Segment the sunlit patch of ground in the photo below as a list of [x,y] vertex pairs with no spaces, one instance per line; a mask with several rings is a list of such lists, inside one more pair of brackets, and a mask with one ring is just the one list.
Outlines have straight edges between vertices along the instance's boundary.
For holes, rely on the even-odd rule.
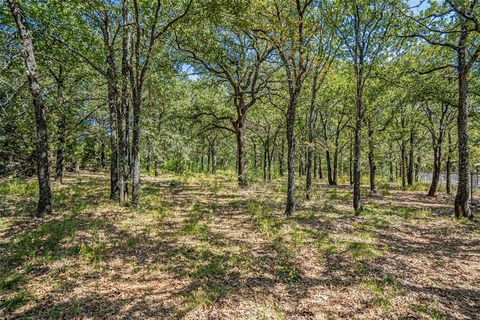
[[365,212],[357,218],[351,213],[351,186],[330,187],[318,183],[314,185],[313,200],[301,200],[301,186],[297,187],[298,204],[295,216],[286,220],[283,215],[285,196],[284,180],[252,183],[246,190],[238,189],[232,175],[167,175],[143,178],[142,201],[138,207],[121,206],[108,198],[108,180],[105,175],[85,174],[67,176],[65,186],[54,185],[55,214],[42,220],[29,218],[35,207],[36,181],[2,180],[0,187],[0,318],[70,319],[75,318],[98,319],[157,319],[161,318],[218,319],[474,319],[480,309],[480,229],[478,223],[452,220],[448,197],[426,198],[423,191],[400,191],[385,189],[378,195],[365,197]]

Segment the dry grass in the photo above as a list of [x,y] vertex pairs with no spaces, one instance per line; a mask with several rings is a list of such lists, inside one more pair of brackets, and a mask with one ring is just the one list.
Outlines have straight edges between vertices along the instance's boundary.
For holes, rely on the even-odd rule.
[[312,201],[300,201],[295,217],[286,220],[282,215],[284,196],[283,180],[269,183],[256,183],[245,190],[239,190],[231,177],[223,175],[212,176],[198,175],[150,177],[144,180],[142,203],[138,208],[122,207],[107,198],[107,177],[93,174],[67,176],[65,186],[55,186],[55,214],[41,221],[29,218],[35,204],[35,182],[2,181],[0,188],[0,318],[70,319],[321,319],[475,319],[480,311],[480,235],[478,223],[451,220],[448,198],[427,199],[424,192],[389,190],[386,196],[368,197],[365,213],[359,217],[352,216],[350,186],[329,187],[317,184]]

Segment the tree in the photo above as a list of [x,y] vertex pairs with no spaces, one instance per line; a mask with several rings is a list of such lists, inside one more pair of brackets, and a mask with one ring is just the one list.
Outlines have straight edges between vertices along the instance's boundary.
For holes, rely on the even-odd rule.
[[352,63],[356,80],[355,119],[353,152],[354,156],[353,165],[353,208],[358,215],[363,209],[360,197],[361,169],[361,154],[362,144],[361,135],[366,107],[364,101],[364,92],[366,81],[370,78],[371,72],[381,54],[385,53],[387,45],[386,42],[395,15],[392,4],[388,1],[361,1],[344,1],[344,9],[337,16],[338,22],[334,20],[338,34],[344,44]]
[[[172,19],[166,14],[161,16],[162,2],[159,0],[152,6],[146,3],[141,3],[137,0],[133,0],[133,19],[132,52],[129,67],[130,86],[132,98],[133,115],[132,120],[132,170],[131,168],[132,179],[131,202],[135,205],[139,203],[140,179],[140,142],[141,126],[140,121],[141,117],[142,95],[146,75],[150,65],[155,44],[160,39],[167,33],[172,26],[187,15],[192,4],[192,0],[180,6],[179,12]],[[151,16],[146,13],[151,12]],[[163,20],[163,25],[159,25]],[[148,33],[143,31],[148,29]]]
[[22,44],[22,49],[26,67],[29,86],[35,113],[36,133],[36,152],[37,172],[39,188],[39,198],[36,213],[36,217],[41,217],[52,212],[52,198],[49,180],[48,139],[46,108],[43,102],[41,87],[38,78],[37,66],[34,49],[30,33],[27,28],[26,20],[21,9],[20,5],[17,0],[9,0],[10,10],[15,21]]
[[480,44],[477,39],[480,32],[480,22],[479,18],[480,4],[475,0],[456,1],[452,0],[448,0],[440,4],[434,3],[426,10],[422,12],[417,16],[413,16],[407,13],[405,15],[416,21],[418,29],[406,36],[420,38],[433,46],[438,46],[449,51],[455,55],[456,64],[450,63],[435,67],[432,71],[455,68],[458,81],[457,123],[458,147],[458,184],[454,207],[456,217],[467,217],[471,219],[473,215],[469,207],[469,161],[468,138],[468,101],[469,81],[468,76],[473,66],[477,61],[480,55]]
[[[237,153],[237,177],[238,185],[243,188],[248,185],[246,162],[246,141],[245,134],[247,127],[247,113],[261,97],[265,94],[271,72],[264,67],[266,61],[270,56],[272,49],[268,42],[258,37],[251,29],[251,25],[245,21],[248,12],[241,16],[235,15],[222,17],[220,22],[216,21],[195,28],[193,33],[187,36],[176,37],[177,48],[186,53],[187,57],[196,65],[200,72],[207,72],[213,77],[219,79],[230,87],[230,93],[235,111],[235,116],[228,119],[230,123],[229,127],[236,137]],[[204,31],[199,33],[199,29]]]
[[297,0],[293,3],[285,0],[276,0],[266,5],[262,4],[258,11],[264,20],[262,25],[256,28],[256,32],[271,42],[274,46],[280,63],[285,73],[289,100],[286,115],[287,165],[287,199],[285,213],[287,217],[293,215],[295,208],[295,144],[294,129],[297,105],[300,97],[305,79],[307,75],[307,71],[311,65],[311,52],[309,51],[312,39],[316,35],[317,29],[314,20],[313,0]]

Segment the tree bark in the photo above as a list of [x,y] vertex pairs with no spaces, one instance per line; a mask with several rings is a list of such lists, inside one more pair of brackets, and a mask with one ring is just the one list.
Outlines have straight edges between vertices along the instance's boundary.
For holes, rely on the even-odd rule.
[[101,142],[101,150],[100,154],[101,167],[102,171],[104,171],[106,167],[106,163],[105,146],[105,142],[102,137]]
[[455,216],[458,218],[462,217],[473,218],[469,205],[469,162],[468,139],[468,71],[466,63],[466,50],[465,46],[467,41],[466,20],[463,16],[459,16],[462,28],[462,32],[460,36],[459,45],[459,49],[457,50],[458,70],[458,86],[459,97],[457,117],[458,143],[458,183],[454,206],[455,210]]
[[59,120],[58,125],[58,136],[56,154],[55,178],[56,181],[61,184],[63,183],[64,167],[64,151],[65,147],[66,121],[64,113],[62,113]]
[[255,176],[257,175],[258,171],[258,161],[257,146],[255,140],[253,143],[253,150],[254,156],[253,154],[254,162],[254,172]]
[[287,181],[287,201],[286,205],[285,214],[288,217],[292,215],[295,209],[295,153],[294,132],[294,128],[298,95],[299,94],[294,93],[290,98],[290,100],[286,116],[286,128],[287,150],[287,172],[288,176]]
[[37,173],[39,188],[39,196],[36,213],[36,217],[41,217],[52,212],[52,199],[49,178],[48,143],[48,135],[46,113],[46,108],[43,102],[40,84],[38,80],[37,67],[31,36],[27,29],[26,22],[24,18],[19,4],[17,0],[9,0],[10,9],[17,26],[18,32],[22,42],[22,49],[26,67],[29,86],[35,112],[36,136]]
[[349,181],[350,185],[353,185],[353,172],[352,161],[353,163],[352,154],[352,145],[350,142],[349,155]]
[[[116,104],[117,136],[118,140],[117,159],[118,183],[119,203],[124,203],[126,199],[128,175],[128,150],[127,137],[128,133],[127,124],[127,111],[129,107],[129,54],[128,45],[129,41],[128,16],[127,8],[128,0],[123,0],[122,9],[122,20],[123,24],[122,43],[122,66],[121,70],[122,76],[121,101]],[[110,46],[111,50],[112,61],[110,63],[112,68],[116,69],[114,60],[113,59],[114,51],[112,46]]]
[[370,173],[369,177],[370,187],[370,192],[373,194],[377,193],[376,186],[376,167],[374,155],[374,145],[373,136],[374,132],[371,125],[371,121],[369,120],[367,121],[368,133],[368,153],[369,169]]
[[327,172],[327,176],[328,184],[330,185],[334,185],[333,180],[333,175],[331,161],[330,151],[328,150],[326,150],[326,160]]
[[[336,186],[337,185],[338,171],[338,155],[339,151],[338,149],[338,145],[335,148],[333,156],[333,168],[332,181],[332,185]],[[338,143],[338,141],[336,142]]]
[[400,148],[401,150],[401,156],[400,173],[402,181],[402,190],[405,191],[406,189],[406,144],[404,140],[403,141],[402,139]]
[[141,94],[137,94],[133,102],[133,117],[132,140],[132,190],[131,194],[132,200],[132,204],[136,205],[139,203],[140,181],[140,127],[141,105]]
[[214,138],[211,144],[211,170],[212,174],[216,174],[217,167],[216,154],[216,148],[215,146],[216,142],[216,138]]
[[427,195],[427,196],[432,197],[434,197],[436,193],[438,185],[441,169],[441,142],[438,143],[434,143],[434,157],[433,170],[432,179],[429,191]]
[[452,164],[451,153],[452,155],[451,134],[449,130],[448,135],[448,150],[446,164],[446,192],[449,196],[451,193],[451,168]]
[[407,184],[412,187],[413,183],[414,177],[413,178],[414,172],[414,146],[415,134],[413,126],[410,130],[409,149],[409,160],[407,172]]
[[241,188],[246,188],[248,185],[246,163],[246,154],[245,137],[246,123],[244,113],[239,113],[237,121],[234,123],[234,127],[236,136],[237,148],[237,176],[238,186]]
[[358,214],[363,210],[363,206],[361,202],[360,188],[361,180],[361,133],[364,116],[363,88],[363,70],[361,66],[357,66],[356,97],[355,123],[354,134],[354,142],[353,179],[353,205],[355,213]]
[[267,140],[268,140],[267,138],[263,144],[263,150],[264,148],[263,157],[263,180],[266,181],[267,179],[267,170],[268,152],[268,147]]
[[323,179],[322,161],[322,158],[319,154],[318,159],[318,169],[319,179]]
[[314,128],[314,113],[316,100],[318,77],[318,72],[315,72],[313,78],[312,90],[308,116],[308,141],[306,163],[306,194],[305,196],[308,201],[311,197],[312,175],[313,148]]
[[284,157],[285,153],[284,151],[285,145],[285,141],[286,140],[282,139],[281,146],[281,148],[279,160],[279,172],[280,176],[284,177]]

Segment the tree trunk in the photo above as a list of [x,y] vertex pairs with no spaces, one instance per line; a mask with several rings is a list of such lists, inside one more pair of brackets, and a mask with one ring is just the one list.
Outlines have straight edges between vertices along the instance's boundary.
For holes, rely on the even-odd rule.
[[400,173],[402,181],[402,190],[405,191],[406,189],[406,144],[404,140],[402,140],[401,143],[401,158]]
[[141,101],[141,94],[138,93],[133,102],[133,118],[132,155],[132,187],[131,196],[133,205],[137,205],[139,201],[140,183],[140,123]]
[[215,146],[216,138],[214,138],[211,144],[211,173],[215,175],[216,173],[217,168],[216,155],[216,150]]
[[267,142],[266,140],[263,144],[263,150],[264,148],[263,157],[263,180],[266,181],[267,179],[267,163],[268,151],[267,146]]
[[[117,155],[118,185],[119,203],[124,203],[126,199],[128,175],[128,149],[127,137],[128,133],[126,113],[129,108],[129,53],[128,46],[129,38],[128,19],[127,4],[128,0],[123,0],[122,9],[123,32],[122,35],[122,77],[121,102],[116,104],[117,134],[118,144]],[[109,63],[112,69],[116,70],[115,62],[113,58],[115,53],[113,48],[111,45],[111,60]]]
[[284,177],[284,160],[285,154],[284,150],[285,146],[285,141],[283,138],[281,144],[281,149],[279,161],[279,172],[280,176]]
[[357,70],[356,101],[356,111],[355,113],[356,117],[355,121],[354,140],[354,155],[353,178],[353,206],[356,214],[359,214],[363,209],[361,201],[360,187],[361,185],[361,137],[362,125],[364,117],[363,87],[363,79],[362,68],[357,66],[358,72]]
[[287,181],[287,199],[285,213],[286,217],[292,216],[295,209],[295,153],[294,132],[295,118],[298,95],[296,94],[291,95],[289,105],[286,116],[286,128],[287,150],[287,172],[288,176]]
[[446,167],[446,192],[449,196],[451,193],[451,168],[452,162],[450,154],[447,156]]
[[353,168],[352,163],[353,161],[352,152],[353,154],[352,145],[350,142],[349,155],[349,181],[350,185],[353,185]]
[[446,164],[446,192],[449,196],[451,193],[451,169],[452,161],[451,157],[452,151],[451,138],[451,134],[449,130],[448,135],[448,150]]
[[211,163],[211,145],[209,142],[207,153],[207,173],[211,172],[210,171]]
[[333,168],[332,181],[332,185],[336,186],[337,185],[338,171],[338,147],[336,146],[334,151],[333,160]]
[[101,165],[102,171],[105,170],[106,164],[105,146],[105,142],[102,137],[101,144],[101,161]]
[[313,175],[314,179],[317,179],[318,177],[318,152],[314,152],[313,165],[313,173],[314,171]]
[[410,131],[409,148],[409,160],[407,172],[407,184],[412,187],[413,183],[414,177],[413,178],[414,172],[414,147],[415,133],[413,128],[412,127]]
[[469,163],[468,140],[468,70],[466,66],[466,52],[465,45],[467,38],[465,17],[459,16],[463,31],[460,37],[459,46],[459,50],[457,51],[458,63],[458,85],[459,97],[457,117],[458,143],[458,181],[457,192],[455,200],[455,215],[458,219],[462,216],[472,218],[473,216],[469,207]]
[[59,120],[58,127],[58,137],[56,153],[55,179],[59,184],[63,183],[64,167],[64,153],[65,145],[66,123],[65,115],[62,113]]
[[326,156],[327,174],[328,184],[330,185],[334,185],[333,179],[333,175],[331,161],[330,151],[328,150],[326,150]]
[[245,134],[246,125],[245,121],[245,117],[239,115],[238,119],[234,125],[236,137],[237,147],[237,179],[239,188],[244,188],[248,186],[247,174],[246,165],[246,157]]
[[415,181],[418,182],[419,178],[420,171],[421,157],[419,156],[417,156],[417,161],[415,165]]
[[30,34],[27,29],[20,6],[17,0],[9,0],[10,8],[13,17],[16,23],[22,43],[22,49],[26,66],[30,92],[32,96],[33,104],[35,112],[36,136],[36,148],[37,172],[39,188],[39,198],[36,213],[36,217],[41,217],[52,212],[52,199],[49,178],[48,143],[48,137],[46,113],[46,108],[43,102],[41,88],[38,80],[37,67],[32,40]]
[[314,113],[314,109],[316,98],[316,90],[318,73],[315,73],[314,76],[312,90],[312,96],[309,110],[308,121],[308,142],[306,160],[306,192],[305,196],[307,200],[311,199],[312,174],[313,158],[313,137]]
[[370,183],[370,192],[373,194],[377,193],[376,186],[376,166],[374,156],[374,145],[373,136],[374,132],[371,126],[371,123],[369,119],[367,123],[368,129],[368,153],[369,169],[370,173],[369,177]]
[[319,179],[323,179],[322,161],[322,158],[319,154],[318,159],[318,169]]
[[[272,177],[271,172],[271,167],[273,159],[273,151],[275,150],[270,151],[270,143],[269,143],[267,155],[268,155],[267,158],[268,161],[267,166],[268,177],[268,181],[271,181]],[[271,148],[274,149],[274,147]]]
[[427,196],[431,197],[435,196],[438,185],[441,169],[441,142],[438,143],[434,143],[434,159],[432,179],[430,188],[428,193]]
[[146,167],[147,175],[149,175],[150,171],[151,154],[151,145],[149,141],[147,143],[147,152]]
[[258,170],[258,160],[257,147],[256,142],[253,142],[254,162],[254,172],[255,176],[257,176]]

